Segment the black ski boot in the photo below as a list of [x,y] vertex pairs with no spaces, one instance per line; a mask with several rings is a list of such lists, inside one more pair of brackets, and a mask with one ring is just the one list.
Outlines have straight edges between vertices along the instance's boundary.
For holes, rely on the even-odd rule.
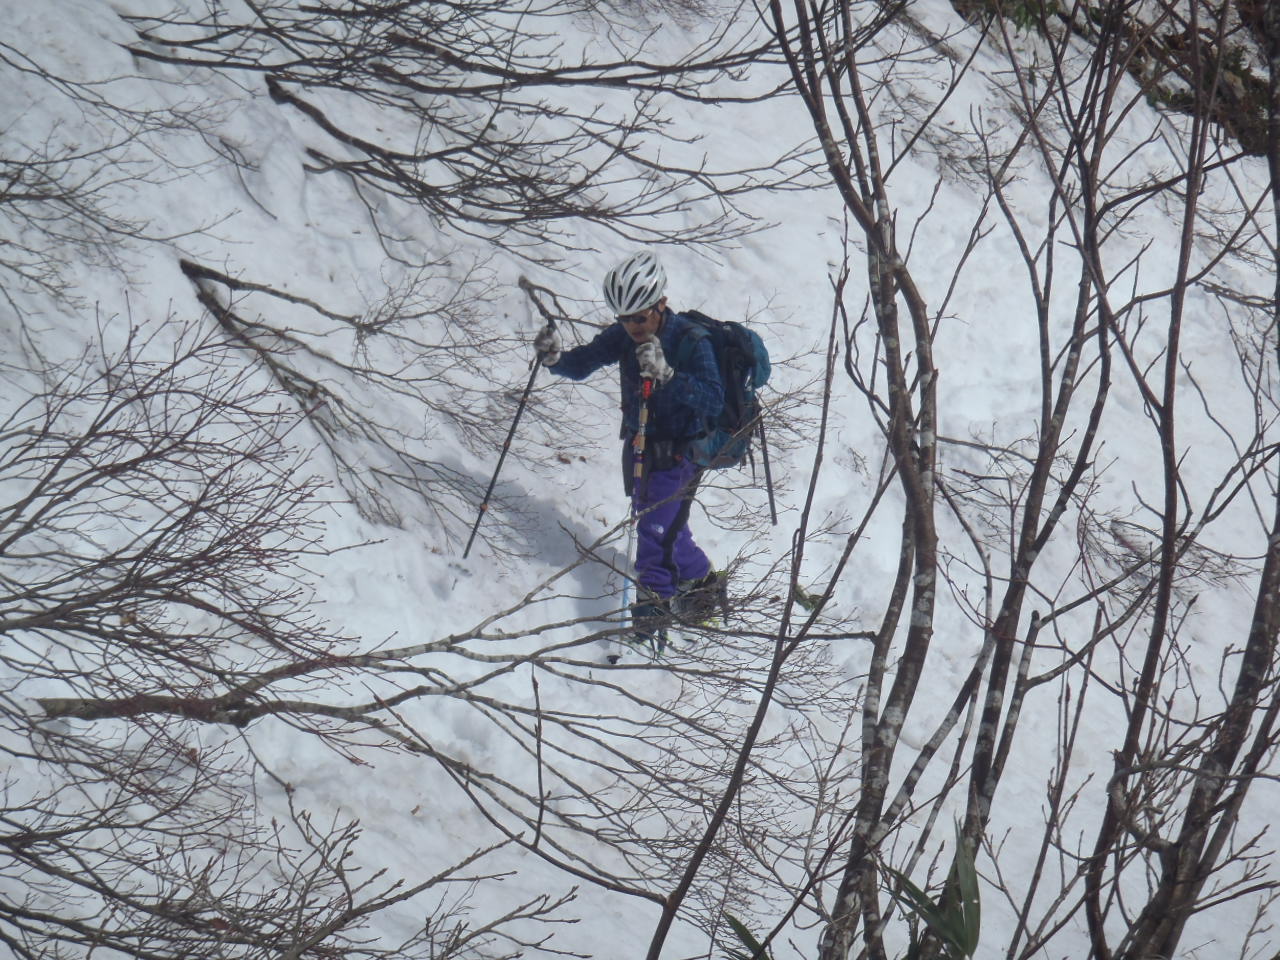
[[671,606],[668,600],[654,595],[647,595],[631,605],[632,634],[626,640],[639,651],[655,660],[665,651],[668,640],[668,628],[672,618]]
[[[668,600],[642,590],[640,599],[630,605],[631,630],[618,639],[648,661],[661,658],[668,645],[668,627],[673,622]],[[624,649],[607,655],[608,663],[616,665],[621,660]]]
[[717,617],[728,617],[727,577],[725,573],[712,570],[702,579],[681,581],[678,592],[671,602],[671,610],[681,621],[693,625],[704,625]]

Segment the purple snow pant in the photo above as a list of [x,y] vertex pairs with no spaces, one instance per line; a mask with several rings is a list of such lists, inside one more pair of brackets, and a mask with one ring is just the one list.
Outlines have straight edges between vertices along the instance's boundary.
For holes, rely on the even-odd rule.
[[710,573],[710,561],[694,541],[688,529],[688,518],[696,489],[699,472],[698,465],[680,458],[669,469],[648,469],[633,502],[637,513],[637,548],[635,564],[638,584],[660,597],[667,598],[676,594],[679,581],[701,579]]

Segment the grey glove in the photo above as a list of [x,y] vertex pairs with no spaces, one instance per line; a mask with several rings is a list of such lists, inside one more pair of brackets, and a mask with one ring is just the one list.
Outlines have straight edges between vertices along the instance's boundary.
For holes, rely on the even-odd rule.
[[673,376],[675,372],[666,360],[660,343],[655,340],[650,340],[637,345],[636,353],[641,379],[652,379],[656,385],[663,385]]
[[550,366],[556,364],[560,359],[562,351],[562,342],[559,332],[548,323],[537,335],[533,342],[538,358],[543,365]]

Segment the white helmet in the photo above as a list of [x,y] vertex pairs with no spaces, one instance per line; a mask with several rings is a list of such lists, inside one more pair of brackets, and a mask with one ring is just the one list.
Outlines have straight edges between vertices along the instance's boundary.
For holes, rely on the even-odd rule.
[[610,310],[617,316],[632,314],[651,308],[663,297],[666,284],[665,271],[654,254],[647,251],[641,251],[627,258],[607,274],[603,282],[603,293]]

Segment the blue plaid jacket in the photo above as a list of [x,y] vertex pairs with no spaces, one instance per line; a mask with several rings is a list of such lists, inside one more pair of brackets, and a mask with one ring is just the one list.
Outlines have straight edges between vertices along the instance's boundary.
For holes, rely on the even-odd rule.
[[[715,356],[708,338],[701,338],[695,345],[688,358],[667,383],[653,390],[647,436],[656,441],[684,441],[700,435],[706,430],[708,418],[717,416],[723,404],[723,389]],[[582,380],[603,366],[617,362],[620,370],[623,424],[628,434],[637,433],[640,401],[640,380],[634,342],[620,323],[613,323],[588,343],[564,352],[558,362],[549,368],[554,373],[575,380]],[[678,346],[691,321],[667,308],[658,336],[667,362],[674,365]]]

